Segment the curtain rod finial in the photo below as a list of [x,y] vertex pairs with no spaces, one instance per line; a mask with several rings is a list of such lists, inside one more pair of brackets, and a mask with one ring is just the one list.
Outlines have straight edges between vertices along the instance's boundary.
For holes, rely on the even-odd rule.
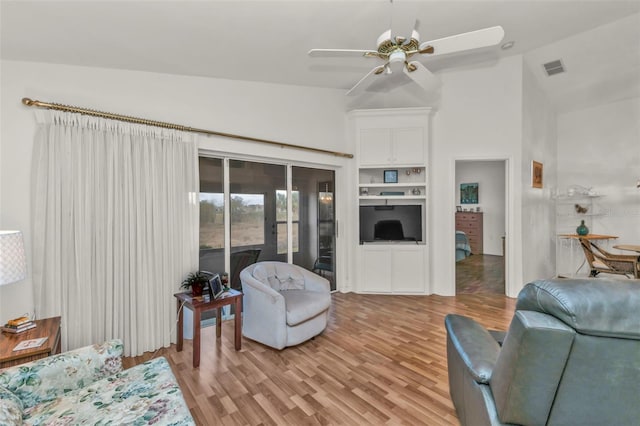
[[22,103],[27,106],[31,106],[35,104],[35,103],[32,99],[25,97],[26,98],[22,98]]

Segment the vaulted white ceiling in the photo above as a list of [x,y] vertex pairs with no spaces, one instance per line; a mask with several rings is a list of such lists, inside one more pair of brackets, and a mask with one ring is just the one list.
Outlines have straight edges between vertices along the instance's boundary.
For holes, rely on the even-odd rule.
[[[563,109],[575,108],[574,102],[587,102],[583,93],[596,83],[598,92],[608,95],[627,96],[640,88],[640,1],[585,0],[581,1],[550,0],[458,1],[449,0],[429,1],[388,0],[206,1],[1,1],[1,59],[147,71],[172,74],[342,89],[348,89],[380,61],[373,58],[309,58],[306,52],[312,48],[374,49],[377,37],[392,25],[391,16],[414,16],[418,19],[421,40],[425,41],[501,24],[505,31],[505,41],[515,41],[513,49],[488,48],[472,53],[447,55],[437,58],[424,58],[421,62],[436,74],[457,67],[471,67],[475,64],[508,55],[525,54],[526,63],[539,73],[540,83]],[[542,78],[542,62],[561,58],[568,69],[566,75]]]

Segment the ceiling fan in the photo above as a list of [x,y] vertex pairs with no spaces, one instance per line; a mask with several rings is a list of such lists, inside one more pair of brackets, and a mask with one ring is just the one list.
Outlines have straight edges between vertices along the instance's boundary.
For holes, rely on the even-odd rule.
[[338,57],[361,56],[367,58],[377,58],[386,62],[374,68],[359,81],[348,91],[346,95],[356,95],[363,91],[381,75],[390,74],[401,69],[405,74],[426,91],[435,90],[440,84],[439,79],[421,63],[415,60],[423,55],[435,56],[448,54],[496,45],[501,42],[504,36],[504,29],[500,26],[487,28],[455,35],[421,43],[419,33],[414,29],[410,37],[393,36],[391,29],[386,31],[377,39],[377,50],[329,49],[311,49],[307,54],[312,57]]

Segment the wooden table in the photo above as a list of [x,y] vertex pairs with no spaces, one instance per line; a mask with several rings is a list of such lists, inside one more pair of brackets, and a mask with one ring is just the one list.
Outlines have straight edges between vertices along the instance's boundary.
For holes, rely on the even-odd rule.
[[573,234],[560,234],[558,235],[561,239],[562,238],[581,239],[580,238],[588,240],[603,240],[616,239],[619,237],[610,235],[592,234],[583,235]]
[[177,332],[177,352],[182,351],[183,345],[183,311],[186,306],[193,311],[193,367],[197,368],[200,363],[201,341],[201,314],[212,309],[216,309],[216,337],[220,339],[222,323],[221,308],[224,306],[233,304],[235,307],[235,335],[234,342],[236,351],[241,349],[241,322],[242,302],[243,294],[237,290],[231,289],[214,300],[210,300],[209,296],[194,297],[188,292],[174,294],[177,300],[178,319]]
[[[617,239],[618,236],[607,235],[603,234],[595,234],[579,235],[576,233],[572,234],[558,234],[558,238],[563,239],[567,239],[571,242],[570,253],[570,264],[574,266],[573,257],[573,244],[581,239],[598,241],[613,240]],[[566,276],[577,276],[579,272],[584,266],[587,262],[586,257],[583,257],[582,263],[578,266],[575,272],[569,272]],[[560,274],[558,276],[565,276]]]
[[[61,330],[60,332],[61,316],[37,320],[35,320],[36,327],[23,332],[15,334],[4,332],[0,333],[0,369],[21,364],[60,353],[61,349]],[[43,337],[48,337],[47,341],[40,347],[18,351],[13,351],[14,347],[23,341]]]
[[640,253],[640,245],[615,245],[612,247],[619,250],[628,251],[634,251]]

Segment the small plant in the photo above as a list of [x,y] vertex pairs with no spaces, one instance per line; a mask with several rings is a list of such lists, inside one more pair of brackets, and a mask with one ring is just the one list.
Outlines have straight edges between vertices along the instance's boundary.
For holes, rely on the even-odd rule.
[[201,271],[197,271],[188,274],[187,278],[184,279],[182,283],[181,288],[189,289],[190,288],[194,296],[198,296],[202,295],[203,289],[209,281],[209,275]]

